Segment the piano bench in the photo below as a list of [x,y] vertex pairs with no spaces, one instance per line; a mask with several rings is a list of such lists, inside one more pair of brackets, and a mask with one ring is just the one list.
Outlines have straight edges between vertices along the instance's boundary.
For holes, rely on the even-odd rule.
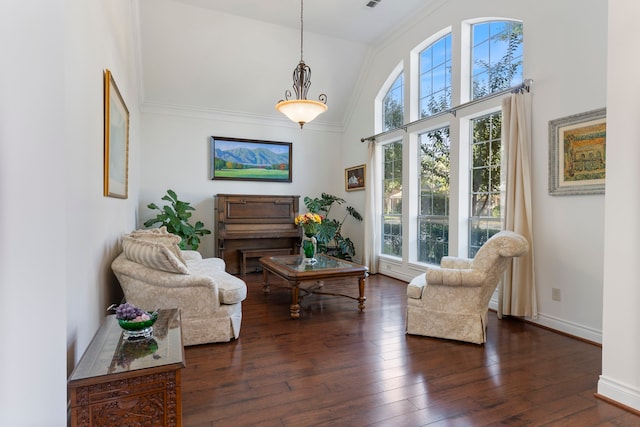
[[240,271],[243,276],[246,275],[246,271],[247,259],[260,258],[266,256],[291,255],[292,249],[290,248],[264,249],[266,248],[258,248],[254,249],[237,249],[241,256],[241,260]]

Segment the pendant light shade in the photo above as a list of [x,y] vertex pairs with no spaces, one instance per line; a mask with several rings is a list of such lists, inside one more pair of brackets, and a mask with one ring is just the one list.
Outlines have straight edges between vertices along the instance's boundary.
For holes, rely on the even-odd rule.
[[291,120],[299,124],[301,129],[306,123],[311,122],[320,114],[328,110],[326,103],[327,98],[325,94],[321,94],[318,101],[307,100],[307,92],[311,83],[310,79],[311,71],[310,67],[305,64],[303,58],[303,0],[301,0],[301,57],[298,66],[294,69],[293,76],[293,88],[296,95],[296,99],[290,99],[292,96],[290,89],[285,91],[285,100],[280,100],[275,107],[278,111],[284,114]]
[[287,116],[292,121],[300,124],[301,129],[304,124],[312,121],[319,115],[328,109],[327,105],[319,101],[308,100],[304,99],[297,99],[295,100],[281,101],[276,105],[276,109]]

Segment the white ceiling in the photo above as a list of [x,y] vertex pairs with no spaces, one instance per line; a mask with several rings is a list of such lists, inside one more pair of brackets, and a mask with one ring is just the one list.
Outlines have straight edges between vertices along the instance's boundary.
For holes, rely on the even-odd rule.
[[[370,0],[304,0],[304,30],[316,33],[356,42],[371,43],[393,30],[419,10],[431,6],[433,0],[382,0],[373,8],[365,6]],[[262,21],[286,27],[300,28],[300,0],[173,0],[180,3]]]
[[[254,117],[269,120],[283,118],[274,109],[276,102],[284,97],[285,90],[292,90],[292,73],[300,58],[300,0],[135,0],[138,6],[137,30],[142,107],[147,110],[166,107]],[[383,0],[373,9],[366,7],[367,0],[304,0],[304,60],[313,69],[308,99],[316,99],[322,93],[327,94],[329,110],[316,119],[316,123],[340,128],[345,124],[350,102],[360,75],[365,69],[367,58],[373,48],[405,23],[412,22],[429,8],[448,0]]]

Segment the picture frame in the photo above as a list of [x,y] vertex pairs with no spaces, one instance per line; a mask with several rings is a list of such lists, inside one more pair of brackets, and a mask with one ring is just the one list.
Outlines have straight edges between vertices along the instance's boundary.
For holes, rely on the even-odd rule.
[[360,165],[356,166],[345,169],[345,190],[350,191],[365,190],[366,171],[366,167],[365,163]]
[[292,143],[272,141],[236,138],[214,136],[210,137],[210,180],[232,180],[247,181],[280,182],[288,183],[292,182]]
[[575,195],[604,194],[605,190],[606,160],[606,108],[594,110],[550,121],[549,126],[549,195]]
[[104,185],[103,192],[104,196],[126,199],[128,198],[128,162],[129,140],[129,112],[112,74],[107,68],[104,72]]

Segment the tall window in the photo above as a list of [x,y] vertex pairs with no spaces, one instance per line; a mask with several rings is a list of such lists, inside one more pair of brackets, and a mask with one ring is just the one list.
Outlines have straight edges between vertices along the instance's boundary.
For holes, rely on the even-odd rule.
[[404,119],[404,89],[403,74],[401,73],[395,81],[383,99],[383,131],[397,128],[402,126]]
[[473,25],[472,30],[473,45],[472,52],[472,88],[473,100],[494,92],[509,88],[522,82],[523,78],[523,23],[511,21],[492,21]]
[[[481,22],[475,19],[462,25],[452,24],[428,40],[436,40],[423,49],[424,43],[413,49],[398,67],[410,65],[403,73],[408,77],[405,88],[401,74],[387,91],[388,81],[378,95],[384,95],[382,116],[383,130],[402,128],[388,133],[383,142],[394,141],[381,147],[383,184],[382,229],[383,240],[380,255],[405,258],[389,260],[380,270],[393,276],[400,270],[390,267],[401,261],[404,268],[413,263],[439,264],[445,255],[474,257],[480,247],[503,227],[504,182],[501,178],[507,174],[501,171],[502,155],[502,114],[499,100],[491,95],[522,83],[524,50],[523,24],[517,21],[499,20]],[[403,93],[413,101],[406,103],[407,109],[419,109],[403,111]],[[403,118],[418,118],[409,125]],[[437,114],[454,109],[453,114]],[[396,78],[392,73],[389,80]]]
[[470,212],[469,221],[469,257],[473,257],[486,240],[502,229],[501,200],[501,155],[502,151],[501,142],[501,133],[502,115],[500,111],[472,121],[471,172]]
[[420,162],[420,173],[418,228],[418,261],[430,263],[439,264],[442,257],[448,255],[450,163],[450,138],[449,126],[424,133],[419,136]]
[[448,34],[437,41],[421,52],[419,56],[419,71],[420,75],[419,86],[419,101],[420,117],[426,117],[439,112],[449,109],[451,106],[451,35]]
[[402,169],[403,165],[402,156],[402,141],[387,144],[383,148],[384,169],[383,176],[383,212],[382,225],[383,229],[382,250],[383,254],[402,257]]

